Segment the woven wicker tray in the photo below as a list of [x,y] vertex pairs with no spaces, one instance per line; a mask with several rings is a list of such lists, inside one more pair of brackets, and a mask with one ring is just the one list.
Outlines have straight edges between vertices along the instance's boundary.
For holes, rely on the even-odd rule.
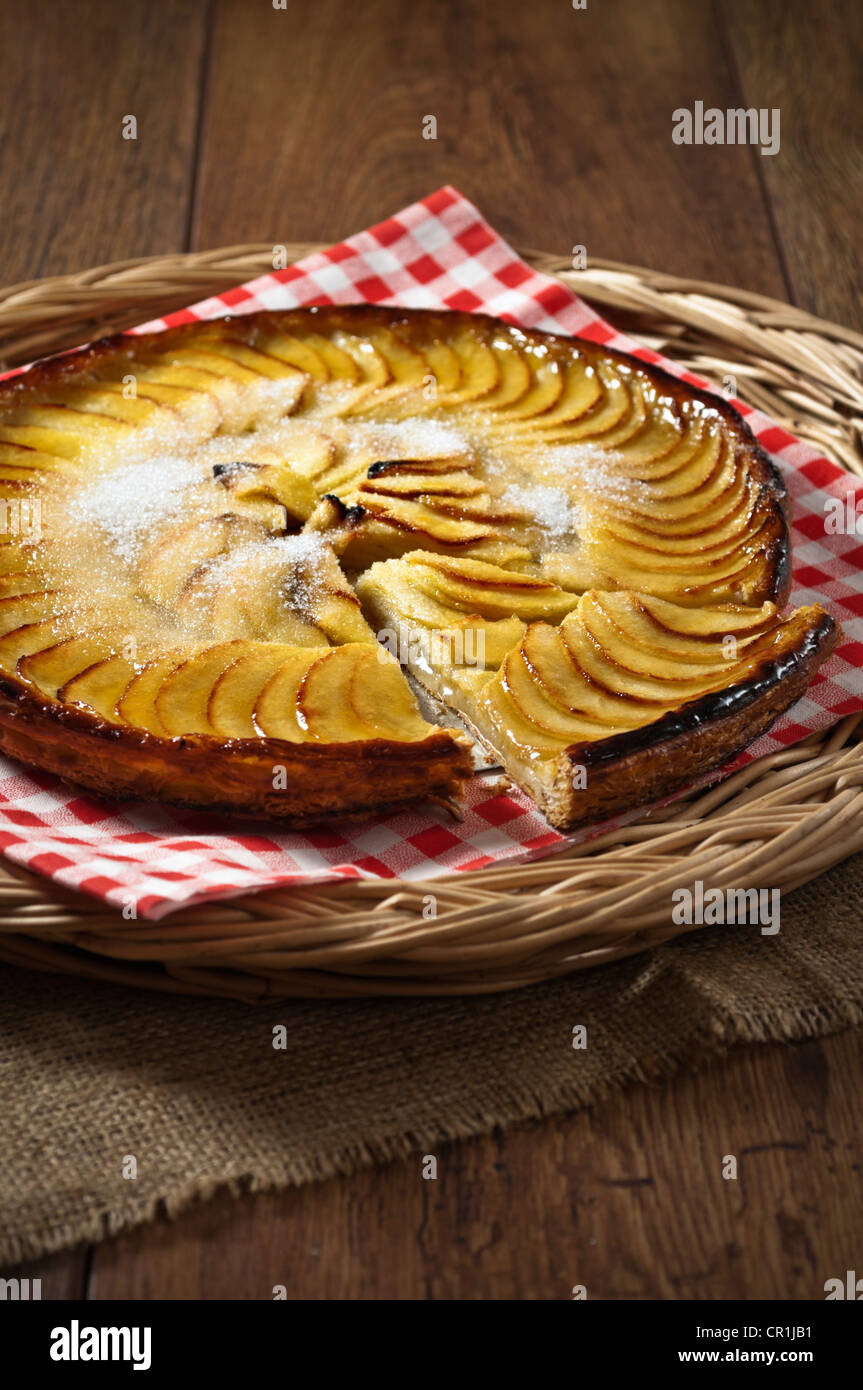
[[[694,929],[670,922],[671,891],[696,879],[717,888],[797,887],[863,846],[863,716],[854,716],[788,749],[751,764],[721,784],[642,818],[639,822],[533,865],[495,868],[421,882],[368,881],[257,893],[216,906],[186,908],[158,924],[125,920],[120,913],[5,864],[0,869],[0,960],[34,969],[110,980],[173,992],[219,995],[255,1002],[272,996],[434,995],[487,992],[522,986],[648,949]],[[731,375],[734,392],[856,474],[863,476],[863,336],[762,296],[604,261],[574,273],[566,261],[539,252],[522,252],[530,263],[568,284],[630,334],[722,386]],[[0,290],[0,358],[9,366],[135,324],[271,270],[271,246],[249,246],[116,264]],[[423,917],[424,898],[433,893],[437,917]],[[290,261],[318,248],[293,244]]]

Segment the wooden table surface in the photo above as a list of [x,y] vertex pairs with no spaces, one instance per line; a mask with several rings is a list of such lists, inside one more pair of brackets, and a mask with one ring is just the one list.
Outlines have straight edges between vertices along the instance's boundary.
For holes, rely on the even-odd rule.
[[[283,11],[267,0],[75,0],[5,0],[0,10],[0,264],[4,284],[123,258],[247,242],[339,239],[449,181],[464,191],[515,244],[606,257],[742,286],[795,302],[825,317],[863,329],[859,254],[861,6],[853,0],[591,0],[579,11],[567,0],[443,0],[411,7],[402,0],[287,0]],[[421,1182],[414,1161],[279,1195],[211,1202],[184,1216],[14,1272],[43,1277],[43,1297],[251,1298],[280,1282],[292,1298],[565,1298],[576,1276],[601,1298],[806,1298],[817,1271],[859,1268],[863,1248],[860,1191],[863,1115],[858,1101],[863,1035],[854,1031],[806,1045],[742,1049],[720,1064],[659,1087],[639,1086],[592,1111],[449,1147],[438,1183]],[[700,100],[707,106],[780,108],[781,150],[772,157],[747,146],[678,146],[671,139],[672,111]],[[702,1131],[727,1134],[727,1151],[747,1156],[745,1181],[717,1208],[702,1156]],[[127,115],[137,119],[137,140],[121,138]],[[421,136],[427,115],[437,119],[437,140]]]

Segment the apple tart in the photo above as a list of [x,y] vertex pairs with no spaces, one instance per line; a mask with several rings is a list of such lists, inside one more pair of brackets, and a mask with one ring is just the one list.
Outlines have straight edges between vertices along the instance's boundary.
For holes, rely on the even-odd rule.
[[[789,536],[782,483],[741,419],[726,403],[635,360],[586,342],[522,330],[478,315],[351,306],[255,314],[110,339],[38,365],[0,388],[0,746],[9,754],[104,795],[146,798],[299,824],[396,808],[429,797],[452,802],[472,773],[472,735],[562,829],[659,798],[729,759],[797,699],[837,640],[837,626],[818,606],[782,614],[789,583]],[[440,724],[421,714],[417,685],[441,713]]]

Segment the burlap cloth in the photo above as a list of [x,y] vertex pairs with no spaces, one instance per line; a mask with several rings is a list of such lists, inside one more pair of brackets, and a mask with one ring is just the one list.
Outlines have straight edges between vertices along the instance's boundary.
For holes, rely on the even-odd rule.
[[[863,858],[862,854],[783,899],[779,935],[765,937],[753,926],[711,927],[647,955],[505,996],[439,1000],[274,1003],[257,1006],[169,996],[0,967],[0,1265],[6,1266],[84,1241],[95,1241],[227,1187],[236,1192],[300,1184],[416,1152],[431,1152],[447,1140],[586,1105],[631,1082],[661,1078],[738,1043],[811,1038],[863,1021]],[[572,1028],[587,1025],[587,1049],[572,1048]],[[273,1049],[273,1029],[281,1023],[287,1028],[287,1049]],[[122,1176],[127,1154],[137,1161],[137,1179]]]

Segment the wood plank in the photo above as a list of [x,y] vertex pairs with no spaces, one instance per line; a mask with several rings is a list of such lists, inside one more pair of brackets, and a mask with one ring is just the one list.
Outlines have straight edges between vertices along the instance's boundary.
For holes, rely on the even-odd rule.
[[[0,51],[4,56],[0,104],[0,187],[3,191],[0,224],[0,257],[4,283],[82,270],[104,261],[183,249],[187,230],[191,174],[198,120],[198,95],[208,9],[190,0],[154,5],[147,0],[127,0],[121,5],[107,5],[98,0],[77,0],[73,6],[44,0],[0,6]],[[138,119],[137,140],[123,139],[123,118],[131,114]]]
[[[582,241],[590,252],[727,281],[786,297],[761,181],[771,194],[794,294],[810,308],[850,322],[860,297],[852,218],[860,168],[849,145],[860,52],[847,1],[834,11],[773,0],[754,8],[729,0],[726,39],[711,7],[661,0],[647,7],[610,0],[575,13],[565,0],[538,0],[529,7],[461,6],[453,0],[407,9],[395,0],[323,0],[315,7],[291,0],[287,11],[221,0],[208,75],[195,244],[340,237],[447,181],[456,183],[511,239],[560,251]],[[863,1221],[848,1195],[859,1189],[863,1142],[850,1079],[860,1075],[863,1034],[850,1033],[798,1047],[752,1049],[659,1089],[637,1087],[606,1105],[501,1136],[441,1149],[439,1181],[423,1182],[416,1159],[303,1190],[235,1201],[227,1198],[97,1247],[89,1283],[90,1297],[269,1297],[278,1283],[293,1297],[568,1298],[573,1283],[585,1283],[591,1298],[821,1298],[825,1279],[859,1265]],[[13,57],[0,98],[0,238],[5,280],[77,269],[98,260],[182,247],[191,182],[206,8],[192,3],[54,6],[38,1],[0,13],[0,43]],[[717,105],[782,106],[783,152],[773,160],[736,147],[688,149],[671,144],[671,110],[700,96]],[[87,1261],[81,1250],[6,1273],[43,1278],[43,1298],[78,1295]],[[138,144],[120,140],[120,120],[130,110],[140,118]],[[737,1183],[721,1181],[718,1161],[731,1151],[741,1160]],[[438,141],[421,140],[425,114],[438,118]]]
[[[198,248],[251,240],[333,240],[370,224],[449,181],[462,189],[510,240],[567,254],[582,243],[593,254],[736,283],[781,296],[785,288],[759,183],[747,148],[685,148],[672,142],[672,111],[701,91],[724,103],[735,90],[712,8],[679,0],[657,0],[649,5],[609,0],[576,12],[566,0],[532,0],[528,18],[523,6],[490,4],[466,6],[458,0],[408,7],[399,0],[288,2],[286,11],[220,0],[212,43],[193,243]],[[437,119],[437,140],[422,139],[424,116]]]
[[860,225],[863,200],[863,146],[861,142],[860,72],[863,67],[863,10],[857,0],[837,0],[829,5],[812,5],[809,0],[763,0],[755,7],[747,0],[723,0],[728,36],[739,67],[742,106],[780,110],[781,150],[774,156],[753,155],[768,189],[795,302],[820,315],[859,329],[863,328],[863,272],[860,253]]
[[[169,1223],[162,1221],[96,1249],[89,1291],[92,1298],[272,1299],[274,1285],[285,1285],[289,1299],[569,1299],[574,1285],[583,1284],[592,1299],[821,1299],[825,1280],[860,1265],[863,1211],[849,1196],[859,1189],[863,1151],[855,1079],[863,1061],[863,1031],[849,1031],[822,1041],[736,1050],[724,1061],[660,1087],[638,1086],[602,1106],[501,1135],[441,1148],[437,1181],[423,1180],[418,1158],[324,1184],[235,1202],[224,1196]],[[722,1179],[723,1155],[738,1157],[738,1180]]]
[[89,1263],[89,1253],[87,1247],[80,1247],[75,1250],[56,1254],[36,1261],[23,1263],[0,1271],[0,1277],[8,1279],[12,1278],[25,1279],[32,1281],[41,1280],[41,1301],[74,1300],[84,1299]]

